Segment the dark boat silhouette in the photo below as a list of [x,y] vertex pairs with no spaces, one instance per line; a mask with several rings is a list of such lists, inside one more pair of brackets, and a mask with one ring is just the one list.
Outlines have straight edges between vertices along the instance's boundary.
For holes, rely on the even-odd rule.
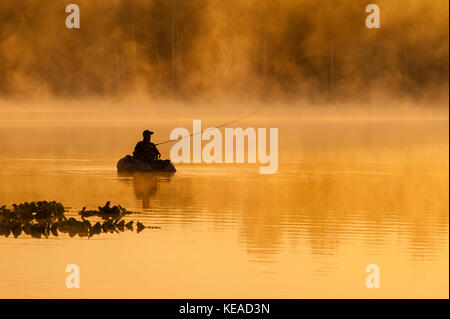
[[145,162],[137,159],[130,155],[127,155],[118,161],[117,166],[117,171],[120,173],[126,173],[149,172],[176,172],[174,165],[168,160],[156,160],[149,162]]

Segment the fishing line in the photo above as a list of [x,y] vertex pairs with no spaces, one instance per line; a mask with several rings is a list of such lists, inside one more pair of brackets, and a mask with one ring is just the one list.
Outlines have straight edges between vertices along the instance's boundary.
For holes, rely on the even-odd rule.
[[179,140],[196,135],[200,134],[210,129],[220,128],[226,126],[244,119],[249,117],[253,115],[259,111],[255,111],[245,116],[226,123],[220,125],[215,127],[209,128],[206,129],[199,132],[194,133],[187,136],[180,137],[177,139],[169,140],[165,141],[155,144],[156,146],[164,144],[171,142],[179,141]]

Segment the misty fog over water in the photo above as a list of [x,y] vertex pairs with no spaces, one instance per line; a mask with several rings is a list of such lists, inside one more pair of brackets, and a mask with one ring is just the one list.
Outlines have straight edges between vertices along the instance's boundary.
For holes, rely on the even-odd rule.
[[277,101],[306,100],[310,103],[358,102],[363,104],[368,101],[407,98],[417,102],[434,103],[448,100],[449,42],[449,1],[437,0],[378,0],[381,12],[381,29],[366,29],[365,24],[367,1],[283,0],[266,1],[204,0],[183,1],[179,0],[119,0],[77,1],[81,11],[81,28],[69,30],[65,26],[65,1],[16,0],[0,2],[0,96],[6,98],[32,98],[46,96],[73,98],[96,96],[125,96],[136,93],[152,97],[187,101],[236,98],[240,100]]
[[[372,1],[352,0],[73,0],[81,9],[81,29],[66,29],[66,0],[0,0],[0,205],[43,200],[62,202],[73,217],[84,207],[95,209],[107,201],[124,206],[146,225],[160,227],[139,233],[105,234],[92,238],[61,236],[35,238],[25,235],[0,237],[0,249],[6,258],[0,259],[0,297],[17,298],[36,297],[215,298],[351,298],[448,297],[449,57],[449,1],[440,0],[377,0],[381,13],[381,29],[367,29],[365,6]],[[256,164],[176,164],[177,172],[169,176],[142,174],[123,176],[117,173],[117,160],[132,152],[144,129],[153,130],[152,142],[167,141],[173,128],[183,127],[192,132],[193,120],[201,120],[202,128],[214,127],[251,114],[227,128],[278,128],[278,168],[276,174],[260,175]],[[82,289],[67,289],[64,285],[65,267],[70,261],[82,266]],[[365,267],[374,262],[382,267],[382,289],[365,288]],[[158,146],[163,159],[168,159],[173,142]]]

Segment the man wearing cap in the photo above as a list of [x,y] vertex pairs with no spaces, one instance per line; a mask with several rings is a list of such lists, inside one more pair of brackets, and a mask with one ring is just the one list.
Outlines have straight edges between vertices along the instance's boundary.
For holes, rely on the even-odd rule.
[[143,140],[138,142],[136,146],[133,154],[134,158],[145,162],[149,162],[154,161],[160,158],[161,156],[160,152],[159,152],[154,143],[151,143],[151,136],[154,132],[147,130],[146,129],[143,133]]

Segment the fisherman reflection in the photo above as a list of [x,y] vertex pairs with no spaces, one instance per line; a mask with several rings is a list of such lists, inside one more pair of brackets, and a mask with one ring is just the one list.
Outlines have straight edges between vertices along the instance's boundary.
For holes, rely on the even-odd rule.
[[172,174],[168,173],[146,173],[148,174],[142,173],[144,174],[135,174],[133,177],[133,187],[134,193],[136,198],[142,201],[142,208],[146,209],[150,208],[150,202],[151,198],[155,196],[159,189],[161,184],[165,182],[169,182]]

